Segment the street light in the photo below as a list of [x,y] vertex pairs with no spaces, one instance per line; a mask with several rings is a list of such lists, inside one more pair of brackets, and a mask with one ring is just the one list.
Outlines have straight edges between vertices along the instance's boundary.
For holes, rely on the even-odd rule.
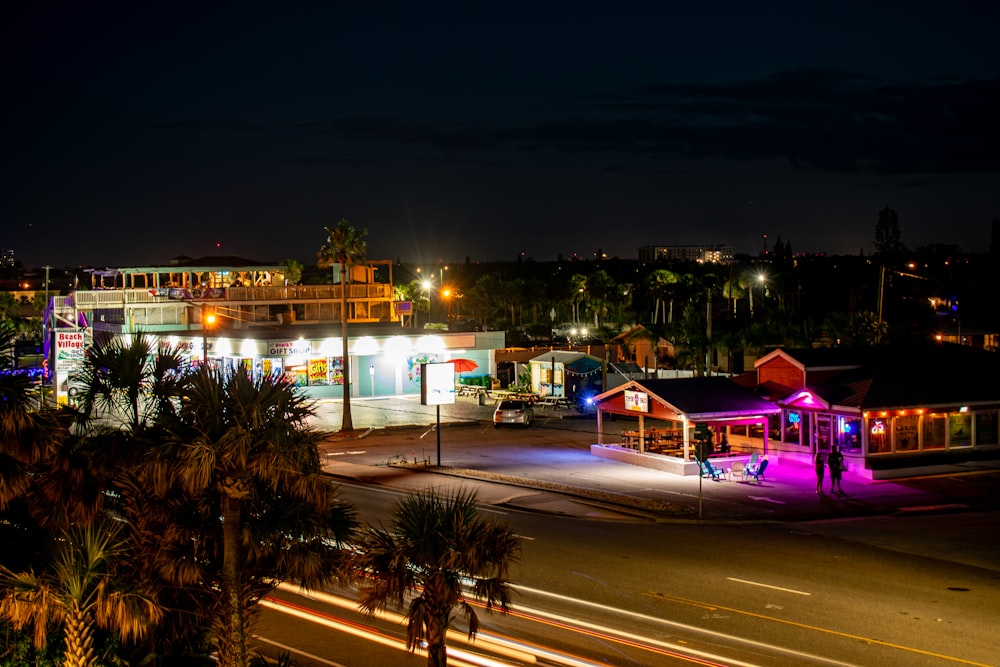
[[202,360],[203,364],[207,364],[208,356],[207,340],[209,329],[214,327],[216,320],[215,312],[210,309],[206,304],[201,304],[202,318],[202,331],[203,355]]
[[447,321],[450,323],[452,315],[452,291],[450,288],[446,288],[441,291],[441,297],[447,301]]

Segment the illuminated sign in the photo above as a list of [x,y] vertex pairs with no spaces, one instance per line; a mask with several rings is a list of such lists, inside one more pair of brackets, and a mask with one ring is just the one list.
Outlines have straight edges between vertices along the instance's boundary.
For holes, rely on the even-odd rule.
[[85,333],[82,331],[59,331],[57,330],[55,334],[56,354],[57,365],[62,365],[68,362],[77,362],[81,365],[85,357]]
[[421,395],[421,405],[427,405],[455,404],[455,372],[453,363],[425,363],[420,365]]
[[273,341],[268,343],[268,356],[287,356],[295,354],[312,354],[311,341],[300,340],[293,341]]
[[649,412],[649,405],[648,396],[645,392],[629,390],[624,390],[624,409],[627,411],[633,411],[647,413]]
[[886,426],[884,422],[880,420],[876,420],[872,423],[871,430],[871,435],[880,435],[886,433]]

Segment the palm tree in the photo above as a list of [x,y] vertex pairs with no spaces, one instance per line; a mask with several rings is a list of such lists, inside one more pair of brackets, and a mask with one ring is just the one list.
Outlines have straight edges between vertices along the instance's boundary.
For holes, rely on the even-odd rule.
[[305,425],[312,412],[311,405],[294,386],[270,375],[252,379],[242,366],[232,373],[202,366],[193,373],[185,389],[177,422],[169,427],[170,437],[149,469],[149,485],[160,498],[168,498],[177,491],[199,500],[206,538],[193,533],[191,541],[216,541],[221,553],[201,554],[208,558],[221,558],[217,583],[221,592],[215,617],[218,623],[220,665],[224,667],[246,667],[249,659],[248,642],[254,603],[283,579],[292,579],[307,587],[327,583],[335,574],[342,546],[354,531],[354,512],[337,500],[334,488],[322,474],[316,442],[317,434]]
[[[133,435],[138,435],[147,425],[147,417],[158,417],[163,410],[172,410],[171,399],[176,395],[185,364],[179,350],[157,351],[152,338],[141,332],[114,338],[103,344],[90,347],[79,378],[84,387],[81,403],[82,414],[89,417],[95,410],[104,418],[120,419]],[[143,399],[152,398],[148,412],[143,410]]]
[[[654,299],[654,310],[651,324],[656,325],[659,321],[659,315],[661,307],[664,311],[664,322],[672,322],[673,290],[678,280],[677,274],[664,269],[657,269],[646,276],[645,283],[647,289]],[[665,301],[670,300],[670,318],[667,317]]]
[[93,647],[95,627],[114,631],[123,641],[142,638],[157,622],[162,612],[155,600],[141,592],[123,589],[115,575],[115,561],[125,554],[125,544],[118,539],[118,528],[109,524],[68,530],[56,541],[51,570],[36,575],[34,571],[16,573],[0,565],[0,576],[3,580],[3,596],[0,600],[0,615],[9,620],[18,631],[31,627],[36,647],[45,648],[50,623],[61,623],[65,632],[65,664],[69,667],[90,667],[99,663]]
[[597,317],[597,327],[602,330],[604,326],[604,319],[607,309],[607,302],[616,288],[616,284],[612,276],[602,269],[598,269],[591,274],[587,279],[587,291],[594,301],[594,306]]
[[302,263],[294,259],[286,259],[280,263],[285,269],[285,278],[288,284],[296,284],[301,280],[304,267]]
[[572,311],[573,324],[579,324],[582,317],[579,308],[580,304],[585,301],[587,294],[587,277],[581,274],[574,274],[570,277],[569,284],[570,293],[569,298]]
[[368,230],[356,230],[347,219],[341,219],[335,228],[324,227],[329,237],[318,253],[317,267],[324,270],[335,264],[339,265],[341,290],[341,307],[344,381],[343,388],[343,412],[342,431],[353,431],[353,425],[350,404],[350,363],[348,339],[348,323],[349,317],[347,296],[349,268],[364,261],[366,256],[367,248],[364,238]]
[[457,605],[468,620],[470,640],[478,632],[479,622],[474,608],[463,592],[463,585],[468,584],[472,599],[484,601],[488,610],[495,608],[506,614],[510,603],[509,568],[519,557],[521,544],[510,526],[481,518],[474,493],[460,493],[452,497],[441,496],[430,490],[409,495],[397,503],[390,528],[368,528],[359,541],[354,563],[359,570],[370,576],[361,587],[360,608],[370,614],[386,609],[389,603],[401,608],[408,592],[418,592],[408,606],[407,648],[412,651],[426,639],[429,667],[444,667],[447,663],[445,642],[454,609]]

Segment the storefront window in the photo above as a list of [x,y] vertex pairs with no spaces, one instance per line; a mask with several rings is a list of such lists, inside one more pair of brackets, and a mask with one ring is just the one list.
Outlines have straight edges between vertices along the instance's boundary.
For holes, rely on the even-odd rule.
[[968,447],[972,445],[972,415],[967,412],[961,412],[959,413],[951,413],[948,417],[948,441],[949,447]]
[[325,358],[316,358],[308,360],[308,378],[310,386],[315,385],[321,386],[329,384],[328,369],[328,360]]
[[998,431],[997,420],[998,414],[995,410],[988,412],[979,412],[975,414],[976,436],[976,445],[998,445]]
[[906,415],[898,417],[894,420],[895,430],[895,448],[897,452],[906,451],[916,451],[919,447],[919,415]]
[[343,361],[343,357],[331,357],[328,364],[329,384],[334,385],[344,385]]
[[945,429],[947,420],[945,415],[941,413],[934,413],[923,416],[923,438],[922,447],[924,450],[937,449],[942,449],[946,447]]
[[843,452],[861,453],[861,430],[862,424],[861,420],[856,418],[837,417],[839,438],[838,442]]
[[873,454],[890,452],[889,434],[886,420],[878,418],[869,420],[869,453]]
[[781,415],[770,415],[768,418],[768,428],[769,438],[773,440],[781,440]]
[[802,413],[798,411],[788,411],[785,413],[784,436],[784,442],[798,445],[802,443],[801,436],[801,431]]

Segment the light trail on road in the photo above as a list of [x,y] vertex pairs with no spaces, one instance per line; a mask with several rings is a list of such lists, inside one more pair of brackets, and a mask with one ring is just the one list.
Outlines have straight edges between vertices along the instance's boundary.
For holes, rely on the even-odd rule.
[[[700,652],[694,656],[688,647],[667,644],[653,639],[612,630],[608,630],[539,610],[527,609],[523,611],[519,608],[510,611],[507,615],[534,623],[619,644],[661,656],[707,667],[758,667],[757,665]],[[564,667],[601,667],[605,664],[498,633],[481,631],[471,642],[465,634],[454,630],[448,630],[448,641],[466,643],[516,661],[520,665],[536,663],[539,658]],[[325,620],[322,624],[364,639],[366,628],[376,634],[376,641],[385,644],[392,639],[375,629],[364,625],[327,615],[300,605],[268,597],[264,602],[271,609],[288,613],[309,620],[310,612]],[[322,592],[304,592],[284,583],[278,589],[340,608],[358,611],[357,600]],[[379,618],[400,625],[405,624],[405,616],[384,610],[375,614]],[[485,608],[484,604],[468,600],[471,605]],[[404,649],[406,643],[398,642]],[[453,649],[449,646],[449,656]]]
[[[839,631],[707,602],[657,594],[658,598],[701,608],[709,608],[782,624],[846,639],[857,641],[973,667],[996,667],[988,664],[868,637]],[[692,632],[701,633],[744,643],[778,652],[799,656],[815,661],[836,665],[849,665],[853,663],[846,663],[732,635],[620,609],[521,586],[514,587],[544,596],[548,596],[589,606],[602,610],[627,615],[653,623],[661,623]],[[788,590],[793,593],[808,595],[794,590]],[[752,583],[741,580],[731,579],[743,583]]]

